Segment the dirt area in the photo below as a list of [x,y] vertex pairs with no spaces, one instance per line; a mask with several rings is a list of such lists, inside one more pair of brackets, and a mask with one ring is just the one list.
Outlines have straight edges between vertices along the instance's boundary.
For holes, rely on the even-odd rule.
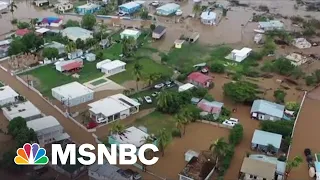
[[[132,80],[130,81],[125,81],[124,83],[120,84],[127,89],[136,90],[137,86],[136,85],[136,81]],[[141,81],[139,82],[138,83],[138,88],[141,89],[145,87],[146,87],[146,86],[145,82]]]
[[186,133],[182,138],[175,138],[165,150],[165,154],[162,158],[160,154],[159,161],[155,165],[146,167],[148,170],[155,173],[165,177],[165,178],[174,180],[178,178],[178,174],[180,173],[187,163],[183,154],[189,150],[193,150],[199,152],[204,150],[208,150],[209,147],[212,142],[221,137],[227,138],[229,131],[228,129],[222,128],[217,127],[201,123],[192,123],[187,126]]

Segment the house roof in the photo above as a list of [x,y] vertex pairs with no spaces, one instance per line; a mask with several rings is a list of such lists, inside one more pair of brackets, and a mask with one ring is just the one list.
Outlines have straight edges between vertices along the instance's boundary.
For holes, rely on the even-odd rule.
[[182,44],[186,41],[184,40],[178,39],[174,41],[174,44]]
[[57,120],[57,119],[52,116],[45,116],[47,117],[38,118],[40,119],[35,119],[31,121],[28,121],[27,124],[28,127],[33,129],[35,132],[39,131],[56,126],[60,125],[60,124]]
[[125,136],[124,135],[120,135],[116,134],[111,135],[111,137],[121,144],[132,144],[136,146],[136,147],[140,147],[144,144],[143,140],[145,137],[149,137],[149,134],[148,134],[140,129],[133,126],[126,129]]
[[119,67],[126,65],[126,63],[119,60],[113,60],[115,61],[108,62],[101,65],[101,68],[104,69],[108,70],[112,70]]
[[140,32],[139,30],[130,29],[126,29],[119,34],[121,34],[129,36],[135,36],[141,33]]
[[179,9],[180,7],[181,6],[175,3],[169,3],[167,4],[166,4],[155,9],[158,11],[161,10],[162,11],[166,11],[170,12],[170,11]]
[[86,3],[88,4],[81,5],[76,8],[80,8],[87,9],[93,9],[101,7],[100,6],[100,5],[92,3]]
[[253,136],[252,141],[250,141],[254,144],[257,144],[265,146],[268,146],[270,144],[274,146],[275,148],[279,149],[281,144],[282,136],[282,135],[265,131],[259,130],[255,130]]
[[245,56],[246,55],[252,51],[252,49],[244,47],[245,48],[243,48],[240,50],[234,49],[232,52],[236,54],[238,56]]
[[284,26],[283,23],[277,20],[270,20],[272,21],[260,22],[259,21],[259,26],[262,28],[267,28],[271,27],[278,28],[282,28]]
[[156,27],[153,32],[154,33],[161,34],[166,28],[166,27],[159,25],[157,26]]
[[82,66],[82,62],[75,61],[64,65],[63,64],[63,69],[67,71],[77,68],[83,67]]
[[266,162],[259,160],[253,159],[246,157],[245,157],[242,164],[240,172],[248,174],[262,178],[269,179],[274,179],[274,177],[276,169],[276,164],[271,164],[273,163]]
[[201,19],[210,20],[216,19],[216,13],[214,12],[208,11],[204,11],[206,12],[202,12],[201,15]]
[[51,30],[50,29],[44,28],[40,28],[36,30],[36,32],[42,34],[47,32]]
[[198,104],[197,106],[202,110],[206,112],[213,113],[219,113],[224,104],[220,102],[214,101],[211,102],[205,99],[202,99]]
[[[106,179],[123,180],[128,180],[128,179],[124,177],[119,173],[117,171],[121,168],[119,168],[116,166],[111,165],[106,161],[105,160],[103,165],[99,165],[96,163],[88,167],[89,171],[91,171],[97,173],[101,178],[101,176],[105,178]],[[90,174],[89,175],[90,177]]]
[[53,88],[52,87],[52,91],[56,92],[57,93],[64,98],[64,100],[68,99],[69,98],[71,99],[83,96],[89,94],[93,93],[94,91],[83,85],[78,82],[75,81],[64,85]]
[[180,86],[179,85],[178,91],[181,92],[188,90],[196,86],[194,86],[194,85],[190,83],[185,83],[187,84],[184,84]]
[[69,37],[68,38],[74,41],[75,41],[79,38],[83,40],[84,39],[90,38],[94,37],[92,35],[92,31],[87,30],[79,27],[69,27],[62,30],[65,35]]
[[16,35],[20,36],[24,36],[26,34],[30,33],[31,31],[27,29],[19,29],[17,30],[16,31]]
[[141,4],[134,2],[130,2],[123,4],[118,7],[120,8],[131,9],[134,8],[142,6],[141,5]]
[[9,86],[3,86],[5,87],[0,87],[0,101],[3,100],[14,97],[18,97],[16,96],[20,95]]
[[276,172],[279,174],[284,174],[286,169],[286,163],[278,160],[278,158],[264,155],[265,154],[252,154],[248,157],[251,159],[262,160],[260,161],[268,162],[274,164],[276,164]]
[[20,116],[21,117],[26,118],[38,115],[41,115],[41,113],[39,109],[33,105],[30,101],[27,101],[25,102],[13,105],[9,107],[6,107],[2,108],[2,111],[6,114],[9,119],[7,120],[11,121],[12,119]]
[[58,23],[63,19],[56,17],[47,17],[45,18],[44,18],[40,20],[42,24],[43,23],[48,23],[50,25],[52,23]]
[[205,75],[199,72],[194,72],[188,75],[188,79],[193,79],[191,80],[204,84],[202,83],[206,83],[206,82],[213,79],[212,77]]
[[251,108],[251,113],[256,112],[257,112],[269,115],[280,118],[282,118],[284,113],[285,107],[284,105],[276,104],[276,103],[264,100],[255,100]]
[[54,48],[59,49],[64,49],[65,47],[65,45],[55,41],[53,41],[49,43],[44,45],[46,47]]

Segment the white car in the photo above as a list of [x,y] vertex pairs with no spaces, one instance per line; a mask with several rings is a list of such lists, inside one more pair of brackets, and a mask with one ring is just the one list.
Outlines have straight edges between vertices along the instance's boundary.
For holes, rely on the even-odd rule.
[[159,89],[161,89],[164,85],[164,83],[159,83],[161,84],[156,84],[154,87],[154,88]]
[[150,95],[154,97],[155,97],[161,92],[155,92]]
[[182,9],[181,11],[180,9],[176,11],[175,15],[180,16],[181,16],[183,12],[182,13]]
[[159,6],[159,1],[154,1],[150,4],[153,6]]
[[240,122],[237,120],[239,119],[231,118],[228,120],[226,120],[221,124],[226,125],[232,127],[233,127]]
[[144,98],[147,103],[152,103],[152,100],[150,96],[145,96]]
[[239,120],[235,118],[230,118],[229,121],[237,123],[239,123]]

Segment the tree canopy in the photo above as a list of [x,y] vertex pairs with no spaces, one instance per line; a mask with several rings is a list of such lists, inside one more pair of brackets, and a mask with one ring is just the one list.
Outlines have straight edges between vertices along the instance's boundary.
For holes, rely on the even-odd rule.
[[16,55],[22,52],[26,52],[27,50],[27,49],[24,43],[19,39],[14,39],[11,43],[9,48],[8,50],[8,54],[9,56]]
[[238,145],[241,141],[243,137],[243,126],[240,124],[236,124],[230,132],[229,137],[229,142],[234,145]]
[[225,71],[225,66],[221,63],[216,63],[218,62],[214,63],[210,66],[212,67],[209,69],[213,72],[220,73],[224,73]]
[[44,48],[42,54],[42,56],[47,58],[50,59],[57,58],[59,56],[59,52],[57,48],[53,48],[47,47],[49,48]]
[[37,50],[40,46],[44,44],[44,39],[39,36],[38,36],[34,33],[29,33],[25,35],[21,38],[22,43],[25,45],[27,53],[28,52],[33,49]]
[[235,102],[240,103],[242,103],[251,102],[257,98],[258,90],[258,86],[255,84],[243,81],[240,81],[236,82],[232,82],[228,83],[223,86],[224,94],[227,98],[228,97]]
[[292,130],[294,123],[294,121],[272,121],[266,120],[268,121],[262,121],[260,124],[261,130],[274,133],[280,134],[284,137],[289,136],[291,136]]
[[87,29],[92,30],[94,25],[96,24],[96,17],[92,14],[85,14],[82,18],[81,24],[83,28]]
[[69,20],[65,23],[64,27],[65,25],[65,28],[70,27],[80,27],[80,23],[77,21],[73,20]]
[[286,92],[285,92],[282,90],[278,89],[274,91],[274,96],[276,100],[277,103],[284,103],[285,95],[286,97]]

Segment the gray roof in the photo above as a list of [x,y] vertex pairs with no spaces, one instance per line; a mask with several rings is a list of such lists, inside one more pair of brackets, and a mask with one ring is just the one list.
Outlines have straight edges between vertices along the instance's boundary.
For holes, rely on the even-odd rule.
[[157,26],[156,27],[153,32],[159,34],[161,34],[166,28],[166,27],[159,25]]
[[277,104],[269,101],[263,100],[255,100],[253,103],[251,110],[251,113],[256,112],[262,113],[276,117],[281,118],[282,118],[284,114],[285,106],[283,105]]
[[90,168],[87,168],[91,171],[96,172],[100,177],[103,176],[105,177],[105,179],[122,180],[128,180],[128,179],[124,177],[120,174],[117,172],[120,168],[117,167],[109,164],[108,162],[104,162],[104,164],[103,165],[99,165],[96,163],[88,167]]
[[286,163],[281,161],[277,161],[279,160],[275,157],[265,156],[267,155],[261,154],[252,154],[248,157],[251,159],[254,159],[263,161],[268,162],[274,164],[276,164],[276,170],[277,174],[284,174],[286,169]]
[[269,27],[278,28],[282,28],[284,27],[283,23],[277,20],[271,20],[273,21],[259,22],[259,25],[263,28],[271,28]]
[[198,103],[204,103],[208,106],[213,107],[222,108],[224,105],[224,103],[216,101],[209,101],[205,99],[203,99]]
[[45,45],[45,47],[56,48],[56,49],[65,48],[65,45],[58,42],[53,41]]
[[274,146],[275,148],[279,149],[281,144],[282,136],[282,135],[274,133],[272,133],[260,130],[255,130],[253,137],[251,142],[254,144],[262,145],[264,146],[268,146],[270,144]]

